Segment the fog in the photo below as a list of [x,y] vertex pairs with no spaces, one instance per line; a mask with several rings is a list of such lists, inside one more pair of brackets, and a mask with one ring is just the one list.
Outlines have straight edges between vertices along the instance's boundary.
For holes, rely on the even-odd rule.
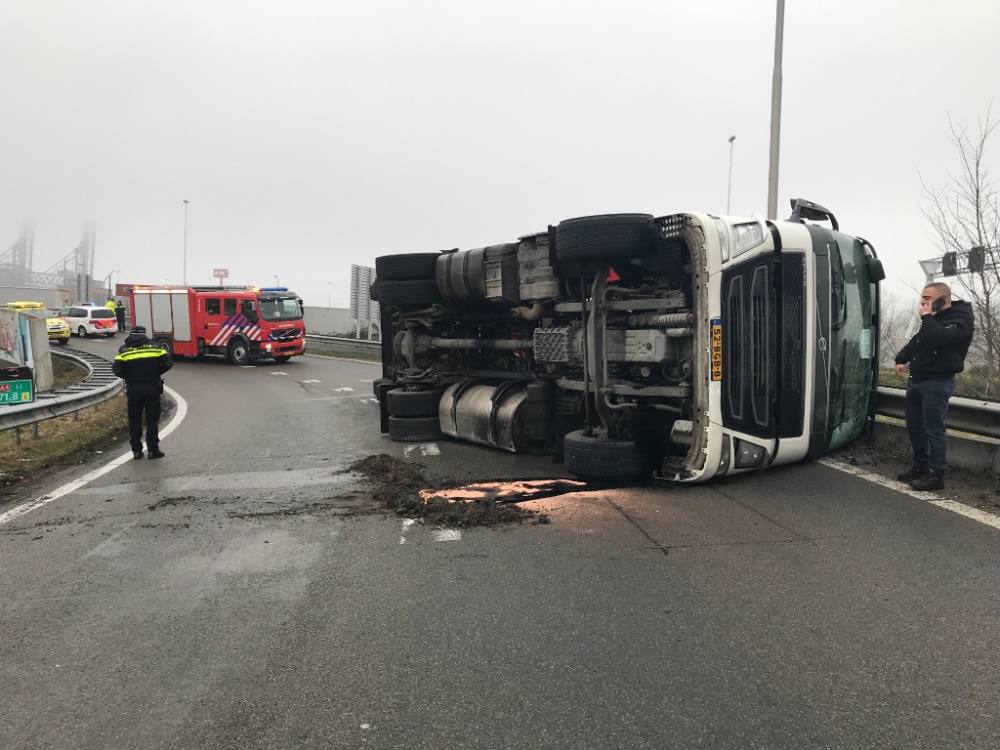
[[[97,221],[96,276],[137,283],[183,282],[184,205],[189,200],[187,282],[213,283],[212,268],[229,268],[231,284],[288,285],[310,304],[348,305],[350,263],[371,265],[377,255],[504,242],[573,216],[624,210],[663,214],[689,210],[723,213],[726,209],[730,135],[735,134],[731,213],[766,212],[774,0],[668,2],[376,2],[55,2],[0,1],[0,252],[15,243],[22,219],[35,220],[35,270],[43,270],[77,246],[85,219]],[[1000,4],[994,0],[925,1],[787,0],[779,218],[787,216],[789,198],[804,197],[833,209],[845,231],[868,238],[885,261],[891,290],[904,294],[922,279],[916,260],[936,255],[919,209],[922,182],[941,183],[956,161],[948,142],[949,120],[973,124],[1000,92]],[[1000,175],[1000,137],[990,155]]]

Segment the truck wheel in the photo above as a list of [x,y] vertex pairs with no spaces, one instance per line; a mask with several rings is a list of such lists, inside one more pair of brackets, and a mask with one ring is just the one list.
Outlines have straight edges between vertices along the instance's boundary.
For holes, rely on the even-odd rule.
[[588,436],[581,430],[566,434],[564,440],[564,455],[566,469],[577,476],[599,479],[632,479],[642,477],[648,472],[647,458],[634,441],[610,439],[599,433]]
[[409,391],[401,389],[396,389],[388,392],[387,397],[387,407],[390,415],[415,417],[436,416],[438,412],[438,407],[444,390],[440,389],[416,391]]
[[411,253],[384,256],[376,258],[376,278],[380,281],[434,279],[436,271],[436,262],[441,253]]
[[376,398],[379,396],[379,389],[380,385],[385,384],[392,384],[395,382],[393,380],[386,378],[380,378],[373,381],[373,393]]
[[443,436],[440,430],[438,416],[414,417],[389,416],[389,435],[392,440],[398,442],[420,442],[439,439]]
[[157,345],[164,349],[169,355],[173,356],[172,346],[171,341],[167,338],[157,338],[156,341]]
[[378,286],[378,279],[371,284],[369,292],[369,296],[371,301],[379,301]]
[[614,214],[576,218],[561,222],[556,228],[556,254],[559,261],[616,260],[629,260],[654,253],[657,248],[657,238],[651,215],[643,214]]
[[379,287],[380,307],[423,307],[442,302],[435,279],[379,281]]
[[231,364],[238,366],[245,366],[249,364],[250,360],[249,348],[246,342],[241,339],[235,339],[230,344],[228,348],[228,357]]
[[288,362],[292,358],[289,356],[274,356],[273,358],[276,363],[281,364]]

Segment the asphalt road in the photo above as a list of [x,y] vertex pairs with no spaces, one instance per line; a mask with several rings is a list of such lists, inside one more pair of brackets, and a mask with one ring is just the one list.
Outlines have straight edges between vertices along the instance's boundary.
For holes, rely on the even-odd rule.
[[[131,461],[62,498],[0,526],[0,748],[797,748],[1000,748],[1000,560],[997,530],[816,463],[700,487],[663,486],[568,495],[534,504],[550,513],[552,524],[462,531],[460,536],[365,510],[365,484],[339,471],[356,458],[380,451],[403,457],[405,447],[380,436],[369,381],[380,373],[375,365],[309,357],[247,368],[181,361],[166,380],[187,401],[187,418],[163,443],[166,460]],[[442,440],[438,455],[409,454],[439,475],[461,478],[564,476],[560,466]],[[121,340],[72,343],[109,354]]]

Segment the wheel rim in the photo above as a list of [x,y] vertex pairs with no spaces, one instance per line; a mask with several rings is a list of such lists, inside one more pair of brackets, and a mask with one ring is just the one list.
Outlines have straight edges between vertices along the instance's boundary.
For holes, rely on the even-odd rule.
[[242,343],[233,345],[233,360],[239,364],[244,364],[247,357],[247,349]]
[[78,329],[78,334],[81,338],[86,336],[86,329],[82,326],[81,325]]

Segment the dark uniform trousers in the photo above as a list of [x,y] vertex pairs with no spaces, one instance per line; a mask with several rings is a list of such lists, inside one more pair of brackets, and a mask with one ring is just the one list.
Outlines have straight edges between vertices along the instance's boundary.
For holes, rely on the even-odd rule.
[[158,424],[161,412],[161,384],[152,382],[139,382],[128,385],[127,406],[130,444],[134,453],[143,451],[143,435],[142,418],[145,413],[146,427],[146,447],[151,452],[156,452],[159,448]]

